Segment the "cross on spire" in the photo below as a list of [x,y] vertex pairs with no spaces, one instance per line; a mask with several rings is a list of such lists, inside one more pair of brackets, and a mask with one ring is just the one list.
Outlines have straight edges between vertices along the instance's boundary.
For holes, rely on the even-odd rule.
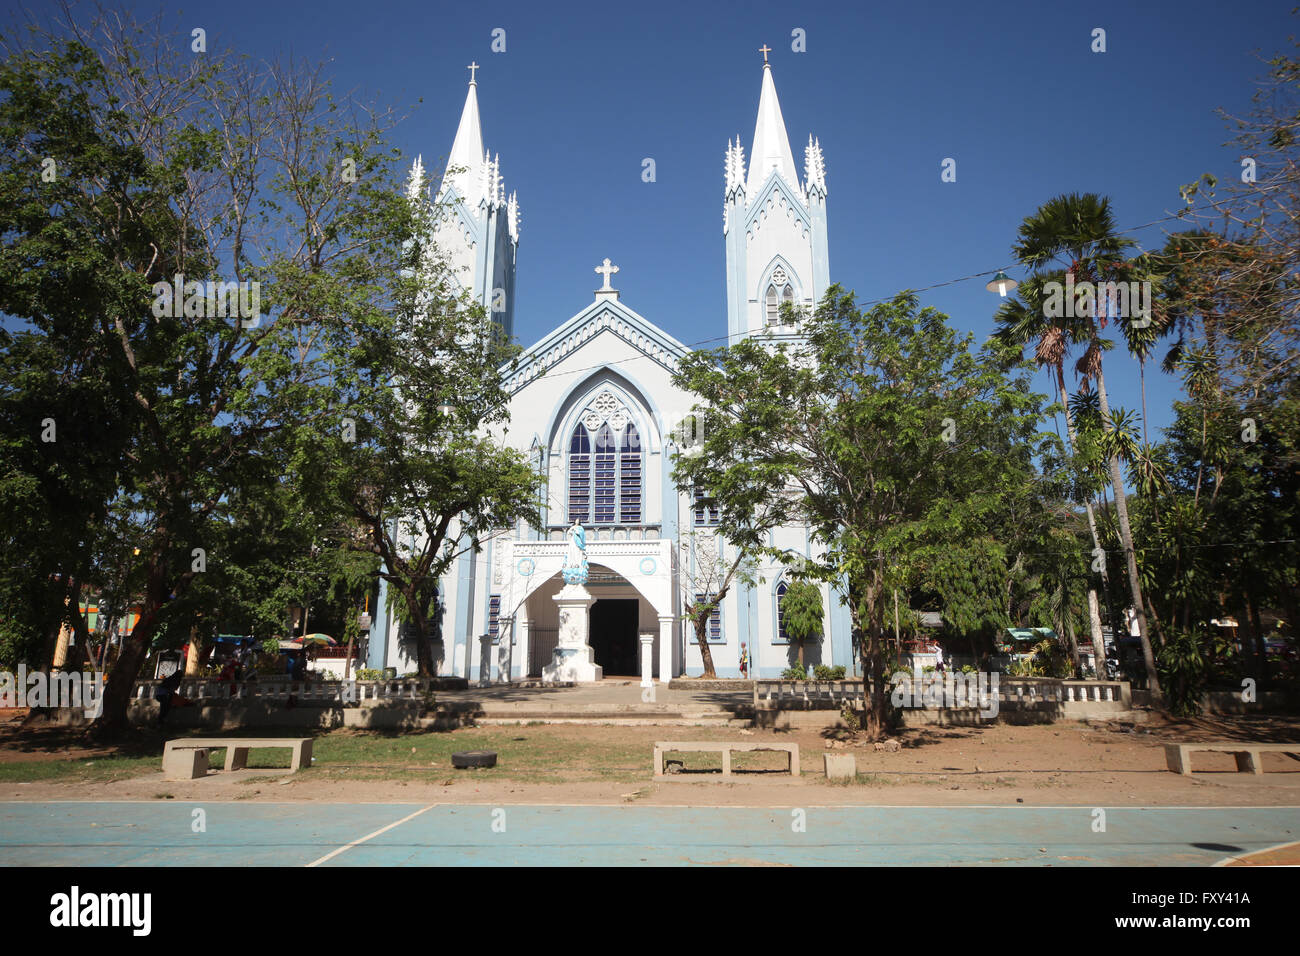
[[765,43],[764,46],[760,48],[759,52],[763,53],[765,65],[768,65],[768,53],[771,52],[771,48],[768,48]]
[[475,77],[475,73],[478,68],[480,68],[477,63],[472,61],[470,65],[469,64],[467,68],[471,70],[471,78],[470,83],[473,84],[476,82]]
[[595,272],[604,276],[604,283],[602,287],[599,291],[614,291],[610,283],[610,279],[611,275],[620,272],[619,267],[612,265],[610,260],[607,256],[603,261],[603,265],[594,269]]

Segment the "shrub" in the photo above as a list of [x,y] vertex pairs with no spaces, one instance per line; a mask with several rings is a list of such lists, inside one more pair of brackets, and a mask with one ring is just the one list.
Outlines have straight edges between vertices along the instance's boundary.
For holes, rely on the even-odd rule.
[[842,706],[841,717],[847,728],[851,732],[857,732],[861,726],[860,720],[856,711],[851,703],[847,702]]
[[357,681],[377,681],[383,679],[383,670],[374,668],[358,668],[355,673]]
[[802,664],[796,662],[795,664],[783,670],[781,675],[782,679],[807,680],[808,678],[807,672]]
[[1157,669],[1171,714],[1178,716],[1193,716],[1199,714],[1202,694],[1205,690],[1207,679],[1207,668],[1197,635],[1193,632],[1180,629],[1172,629],[1166,633],[1165,643],[1156,656]]
[[815,679],[820,680],[841,680],[845,679],[846,673],[846,668],[843,664],[832,667],[818,664],[814,666],[814,671]]

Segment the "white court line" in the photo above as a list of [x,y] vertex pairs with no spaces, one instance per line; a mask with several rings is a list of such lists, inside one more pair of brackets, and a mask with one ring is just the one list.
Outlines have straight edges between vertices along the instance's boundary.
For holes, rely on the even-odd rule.
[[[1091,809],[1100,806],[1110,809],[1145,810],[1300,810],[1300,805],[1169,805],[1098,803],[1068,805],[1036,804],[984,805],[945,804],[941,805],[913,804],[818,804],[805,803],[747,805],[673,804],[589,803],[507,803],[499,801],[485,801],[478,803],[438,803],[423,808],[426,810],[439,805],[468,808],[482,806],[541,807],[565,807],[579,809],[590,807],[646,807],[672,809],[734,809],[781,810],[797,808],[837,809]],[[301,806],[310,804],[320,806],[421,806],[417,801],[327,801],[315,800],[250,802],[246,799],[196,799],[165,801],[156,799],[76,800],[0,800],[0,806],[14,806],[112,804],[180,805],[185,804],[225,804],[247,806]]]
[[[1291,847],[1300,847],[1300,841],[1290,841],[1254,851],[1245,852],[1238,856],[1229,856],[1213,864],[1214,867],[1225,867],[1235,862],[1247,862],[1252,857]],[[1294,864],[1272,864],[1272,866],[1291,866]]]
[[368,841],[422,814],[439,805],[435,803],[424,807],[417,811],[399,820],[356,840],[349,843],[306,865],[307,868],[315,867],[352,848]]

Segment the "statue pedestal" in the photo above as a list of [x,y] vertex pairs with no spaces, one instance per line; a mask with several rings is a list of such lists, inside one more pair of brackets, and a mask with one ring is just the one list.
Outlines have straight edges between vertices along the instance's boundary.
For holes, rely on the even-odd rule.
[[603,667],[594,664],[594,652],[589,643],[589,610],[594,599],[583,585],[565,585],[553,599],[557,604],[559,614],[558,641],[551,663],[542,668],[542,680],[555,681],[595,682],[603,679]]

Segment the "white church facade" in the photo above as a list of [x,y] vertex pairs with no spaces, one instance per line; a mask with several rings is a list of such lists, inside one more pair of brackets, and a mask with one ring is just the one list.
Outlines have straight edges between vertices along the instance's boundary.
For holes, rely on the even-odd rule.
[[[618,268],[607,259],[595,270],[599,287],[589,302],[522,353],[506,375],[510,418],[502,439],[527,453],[546,480],[539,524],[506,529],[481,542],[481,551],[465,554],[439,584],[440,642],[433,647],[440,674],[487,680],[539,678],[552,660],[561,623],[554,598],[564,585],[565,530],[576,520],[586,529],[590,645],[605,677],[649,677],[659,681],[703,671],[694,628],[684,615],[701,549],[727,558],[730,546],[711,532],[709,508],[697,507],[693,489],[676,487],[671,476],[677,426],[689,413],[694,398],[672,384],[673,369],[689,349],[622,300],[613,280]],[[782,301],[811,307],[829,285],[825,172],[819,143],[810,137],[799,179],[770,68],[765,55],[757,121],[748,163],[740,140],[728,144],[725,161],[724,221],[728,340],[777,329]],[[439,229],[438,242],[482,304],[511,334],[520,215],[516,196],[505,194],[499,164],[483,147],[476,81],[473,76],[438,198],[454,207]],[[719,677],[739,677],[744,647],[750,676],[777,677],[796,658],[797,648],[781,632],[779,605],[786,586],[785,569],[766,561],[754,585],[735,583],[709,625],[710,652]],[[823,593],[823,640],[805,647],[805,662],[854,667],[848,611],[833,588]],[[398,623],[388,618],[382,584],[369,642],[368,665],[414,672],[416,651]],[[774,545],[803,556],[814,546],[805,528],[783,528],[774,533]],[[423,180],[418,160],[412,181]]]

